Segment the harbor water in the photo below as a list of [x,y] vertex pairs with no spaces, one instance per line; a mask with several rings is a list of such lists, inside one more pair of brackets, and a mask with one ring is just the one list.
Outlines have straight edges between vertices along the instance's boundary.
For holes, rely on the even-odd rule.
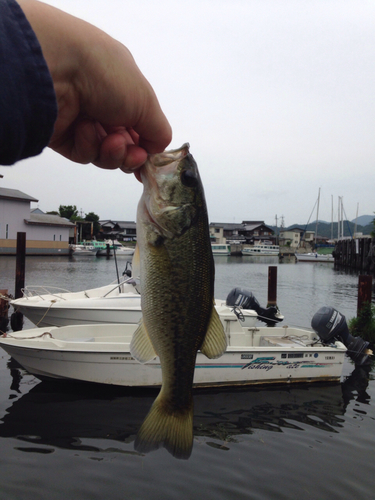
[[[153,390],[139,390],[87,384],[40,381],[23,370],[0,348],[0,500],[57,500],[69,498],[76,500],[131,499],[159,500],[191,499],[312,500],[348,499],[371,500],[375,497],[375,480],[373,460],[375,441],[375,389],[374,370],[355,367],[347,360],[342,383],[212,390],[196,390],[194,396],[194,446],[190,460],[175,460],[164,448],[143,456],[133,449],[135,436],[157,393]],[[215,297],[224,299],[233,287],[240,286],[251,291],[263,307],[267,303],[268,269],[270,265],[278,267],[277,302],[286,324],[309,327],[312,317],[322,305],[334,306],[349,319],[356,315],[358,283],[358,275],[335,270],[332,264],[283,262],[271,257],[221,257],[215,257],[216,272]],[[76,259],[27,257],[26,262],[26,285],[54,286],[74,291],[105,285],[116,278],[114,260],[94,257]],[[0,287],[14,294],[15,274],[15,257],[0,257]],[[126,262],[118,260],[119,273],[124,269]],[[32,328],[32,324],[26,320],[23,328]]]

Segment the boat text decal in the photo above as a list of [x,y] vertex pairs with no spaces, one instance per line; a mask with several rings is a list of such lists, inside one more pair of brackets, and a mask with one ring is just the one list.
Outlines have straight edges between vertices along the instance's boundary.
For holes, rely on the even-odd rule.
[[242,366],[242,369],[255,369],[264,370],[268,371],[274,368],[274,366],[284,366],[289,369],[304,368],[319,368],[328,365],[325,363],[298,361],[276,360],[275,356],[270,356],[266,357],[259,357]]

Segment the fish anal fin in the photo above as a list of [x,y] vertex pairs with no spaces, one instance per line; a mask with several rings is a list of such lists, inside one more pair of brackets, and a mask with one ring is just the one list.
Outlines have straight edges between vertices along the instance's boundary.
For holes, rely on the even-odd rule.
[[145,363],[151,360],[157,356],[151,341],[144,324],[142,319],[137,329],[134,333],[130,345],[130,349],[131,355],[141,363]]
[[191,454],[193,443],[193,400],[186,408],[179,410],[171,410],[171,405],[168,405],[161,391],[154,402],[137,435],[134,445],[135,450],[141,453],[147,453],[157,449],[163,447],[176,458],[181,459],[188,459]]
[[215,308],[213,307],[208,329],[201,347],[200,351],[209,358],[212,359],[218,358],[223,355],[226,350],[227,346],[227,341],[223,326],[221,322],[218,314]]

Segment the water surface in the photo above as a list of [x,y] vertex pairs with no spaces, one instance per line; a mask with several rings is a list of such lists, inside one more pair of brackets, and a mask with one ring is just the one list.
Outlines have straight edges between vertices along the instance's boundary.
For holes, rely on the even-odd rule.
[[[374,374],[346,363],[342,384],[305,385],[278,387],[195,391],[194,446],[190,460],[176,460],[163,449],[144,455],[134,452],[133,445],[136,433],[157,393],[153,390],[143,391],[97,385],[41,382],[25,372],[0,349],[0,499],[94,499],[146,499],[150,500],[201,499],[223,500],[234,499],[290,500],[297,498],[327,500],[334,498],[370,500],[374,498],[373,450],[375,445]],[[224,298],[234,286],[242,286],[251,290],[263,306],[267,301],[268,265],[278,265],[278,304],[288,323],[309,326],[313,314],[323,305],[333,305],[349,318],[356,314],[358,275],[335,271],[331,264],[307,263],[284,263],[237,258],[217,257],[216,262],[216,297]],[[36,258],[26,260],[26,284],[60,286],[74,291],[106,284],[115,278],[114,261],[98,258],[75,261],[64,258]],[[13,292],[15,258],[0,258],[0,286]]]

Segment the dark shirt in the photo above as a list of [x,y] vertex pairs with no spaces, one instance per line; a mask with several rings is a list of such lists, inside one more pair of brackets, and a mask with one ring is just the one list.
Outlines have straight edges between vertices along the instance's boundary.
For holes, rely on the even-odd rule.
[[53,128],[57,115],[57,104],[52,79],[45,61],[38,41],[20,6],[13,0],[0,0],[0,165],[10,165],[22,159],[40,154],[43,148],[47,146],[53,132]]

